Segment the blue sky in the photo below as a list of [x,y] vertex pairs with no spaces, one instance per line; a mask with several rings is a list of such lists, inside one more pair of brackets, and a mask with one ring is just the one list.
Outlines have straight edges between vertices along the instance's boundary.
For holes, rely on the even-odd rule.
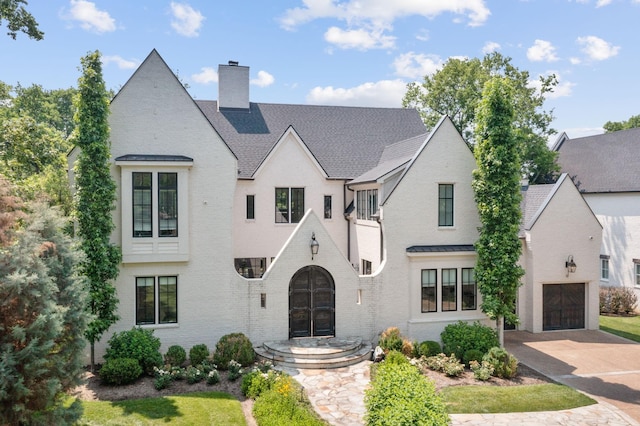
[[16,40],[0,35],[0,80],[9,84],[40,84],[46,89],[65,88],[78,85],[80,58],[95,49],[102,53],[106,86],[117,91],[154,47],[185,83],[194,99],[217,99],[217,65],[232,60],[250,67],[252,102],[399,107],[407,82],[420,81],[425,74],[432,74],[450,57],[480,57],[493,50],[511,58],[515,67],[529,71],[532,79],[554,72],[561,83],[544,107],[555,111],[554,129],[574,137],[598,133],[606,121],[621,121],[640,113],[638,66],[640,59],[640,0],[237,0],[229,1],[191,0],[28,0],[27,9],[34,15],[45,35],[42,41],[33,41],[20,32]]

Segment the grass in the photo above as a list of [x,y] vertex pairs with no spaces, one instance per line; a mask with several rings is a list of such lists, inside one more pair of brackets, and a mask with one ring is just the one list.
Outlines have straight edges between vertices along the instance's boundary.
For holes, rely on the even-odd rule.
[[130,425],[165,425],[169,423],[173,425],[246,425],[240,402],[231,395],[220,392],[197,392],[184,395],[110,402],[106,401],[83,401],[84,413],[78,425],[107,425],[111,426]]
[[636,342],[640,342],[640,316],[631,316],[627,317],[617,316],[610,316],[602,315],[599,317],[600,321],[600,329],[607,332],[632,340]]
[[564,410],[594,404],[596,401],[569,387],[557,384],[540,384],[538,385],[508,386],[455,386],[442,389],[441,395],[447,406],[448,414],[491,413],[502,413]]

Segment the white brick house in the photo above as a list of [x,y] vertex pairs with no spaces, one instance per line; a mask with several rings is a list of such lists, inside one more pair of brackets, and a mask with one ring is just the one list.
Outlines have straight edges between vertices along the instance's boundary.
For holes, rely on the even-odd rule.
[[[249,68],[233,64],[219,67],[219,101],[194,101],[154,49],[112,101],[110,121],[111,133],[112,175],[118,185],[113,241],[123,248],[123,260],[116,283],[120,319],[96,347],[99,355],[111,333],[139,326],[153,328],[165,348],[176,343],[188,348],[202,342],[212,347],[224,333],[243,332],[255,343],[309,336],[358,337],[372,341],[385,327],[396,326],[412,340],[438,339],[445,325],[459,320],[488,321],[480,309],[481,302],[473,274],[478,223],[471,182],[475,161],[470,150],[447,116],[428,135],[416,111],[405,109],[265,104],[249,103]],[[543,286],[573,283],[584,284],[582,322],[568,324],[565,328],[598,328],[592,312],[594,298],[597,310],[597,271],[585,266],[598,261],[600,225],[568,179],[561,179],[539,203],[538,221],[522,231],[526,275],[516,309],[523,314],[521,329],[543,331]],[[572,254],[578,265],[577,272],[565,275],[564,261]],[[555,213],[570,208],[572,217]],[[319,250],[312,256],[312,240]],[[560,234],[571,229],[571,239]],[[594,243],[583,243],[590,235]]]

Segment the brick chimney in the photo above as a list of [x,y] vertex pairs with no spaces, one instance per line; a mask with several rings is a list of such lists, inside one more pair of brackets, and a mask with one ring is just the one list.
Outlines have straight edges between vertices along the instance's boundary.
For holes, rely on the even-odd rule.
[[227,66],[220,64],[218,68],[218,109],[228,108],[245,109],[249,109],[249,67],[245,66],[239,66],[238,61],[229,61]]

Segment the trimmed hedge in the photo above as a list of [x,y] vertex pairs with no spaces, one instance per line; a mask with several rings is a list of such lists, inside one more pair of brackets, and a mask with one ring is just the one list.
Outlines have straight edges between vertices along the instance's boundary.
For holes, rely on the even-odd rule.
[[436,392],[434,383],[423,376],[416,367],[408,363],[388,363],[384,362],[379,365],[377,372],[371,383],[371,388],[365,391],[365,403],[367,411],[365,418],[366,424],[370,426],[397,425],[448,425],[449,419],[444,403]]
[[106,360],[99,371],[99,375],[102,382],[109,385],[123,385],[135,382],[143,373],[143,370],[138,361],[138,360],[131,358],[112,358]]

